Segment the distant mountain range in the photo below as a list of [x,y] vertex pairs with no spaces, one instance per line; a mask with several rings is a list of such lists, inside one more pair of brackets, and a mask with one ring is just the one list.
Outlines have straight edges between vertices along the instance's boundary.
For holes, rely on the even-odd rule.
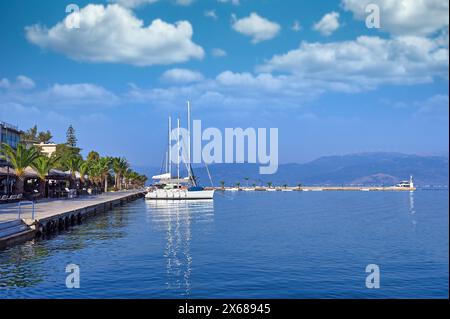
[[[209,166],[209,170],[212,176],[214,185],[220,185],[220,181],[224,181],[226,185],[234,185],[239,181],[243,187],[247,184],[266,185],[268,181],[276,185],[296,185],[300,183],[304,185],[335,185],[393,185],[403,180],[407,180],[412,175],[417,186],[449,186],[449,166],[448,157],[442,156],[424,156],[395,153],[359,153],[339,156],[330,156],[322,157],[307,163],[301,164],[292,163],[279,165],[277,173],[270,175],[259,175],[259,164],[214,164]],[[197,167],[194,171],[202,185],[211,185],[205,167]],[[161,172],[155,167],[135,167],[138,171],[150,177]]]

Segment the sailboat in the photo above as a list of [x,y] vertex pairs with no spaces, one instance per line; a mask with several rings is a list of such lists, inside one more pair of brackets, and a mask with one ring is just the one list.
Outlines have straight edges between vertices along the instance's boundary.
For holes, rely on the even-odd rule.
[[146,199],[157,200],[188,200],[213,199],[214,195],[214,189],[210,190],[206,190],[202,186],[198,185],[197,180],[194,174],[190,160],[191,158],[191,153],[190,110],[190,104],[189,101],[187,105],[188,125],[188,132],[187,159],[185,159],[186,169],[188,173],[188,176],[184,178],[180,177],[180,136],[179,132],[180,128],[180,118],[177,119],[178,132],[177,137],[177,174],[175,178],[172,173],[172,153],[171,155],[172,141],[171,137],[172,129],[171,117],[169,117],[168,126],[169,135],[168,136],[168,151],[166,155],[166,171],[159,175],[153,176],[152,179],[156,181],[154,185],[145,196]]

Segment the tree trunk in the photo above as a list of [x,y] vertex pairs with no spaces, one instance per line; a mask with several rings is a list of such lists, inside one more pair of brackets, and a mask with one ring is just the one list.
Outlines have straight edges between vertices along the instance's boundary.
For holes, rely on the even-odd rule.
[[75,187],[76,181],[76,177],[71,175],[69,181],[69,187],[70,189],[74,189]]
[[108,190],[108,178],[106,175],[105,180],[104,192],[106,193]]
[[46,197],[45,190],[46,183],[45,179],[43,180],[39,179],[39,190],[40,196],[41,198],[45,198]]
[[24,190],[24,186],[25,178],[24,176],[21,176],[16,178],[16,181],[14,189],[14,194],[23,194]]

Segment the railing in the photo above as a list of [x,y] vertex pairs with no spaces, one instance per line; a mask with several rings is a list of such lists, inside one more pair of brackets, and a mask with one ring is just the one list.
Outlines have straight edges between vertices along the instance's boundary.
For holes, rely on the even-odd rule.
[[0,126],[3,126],[4,128],[18,131],[18,126],[13,125],[2,121],[0,121]]
[[26,205],[30,205],[31,203],[31,219],[34,220],[35,218],[35,202],[33,201],[22,201],[18,202],[18,219],[21,219],[22,211],[22,206]]

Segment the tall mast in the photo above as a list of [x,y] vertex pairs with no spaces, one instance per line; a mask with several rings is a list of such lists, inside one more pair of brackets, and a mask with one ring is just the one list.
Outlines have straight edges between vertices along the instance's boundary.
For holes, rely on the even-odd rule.
[[188,129],[188,141],[187,145],[188,149],[188,163],[190,166],[191,160],[191,122],[190,105],[190,101],[187,101],[187,111]]
[[190,101],[187,101],[187,117],[188,125],[187,123],[188,131],[188,137],[187,146],[188,150],[187,154],[188,168],[188,177],[191,178],[191,171],[190,167],[191,163],[191,122],[190,105]]
[[177,124],[178,128],[177,133],[177,179],[180,179],[180,119],[178,116],[177,120]]
[[172,138],[171,130],[172,132],[171,123],[171,118],[169,115],[168,122],[168,168],[170,169],[168,169],[170,177],[170,178],[172,177],[171,170],[172,163],[171,150],[171,136]]

